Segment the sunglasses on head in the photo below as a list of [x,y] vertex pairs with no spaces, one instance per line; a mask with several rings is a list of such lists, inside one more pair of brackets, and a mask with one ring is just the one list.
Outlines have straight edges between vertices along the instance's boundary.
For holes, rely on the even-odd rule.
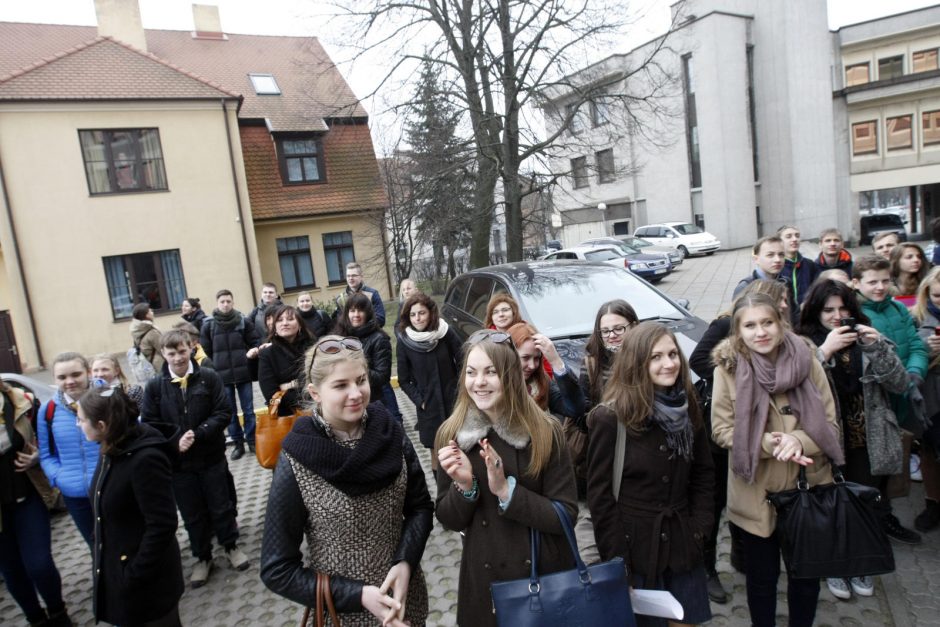
[[315,345],[314,350],[314,358],[317,352],[322,352],[326,354],[338,354],[343,348],[354,351],[362,351],[362,344],[357,338],[347,337],[338,340],[334,339],[323,340]]
[[480,329],[469,336],[467,342],[468,344],[473,345],[477,344],[483,340],[488,339],[496,344],[508,343],[515,351],[515,346],[511,340],[511,336],[507,333],[490,329]]

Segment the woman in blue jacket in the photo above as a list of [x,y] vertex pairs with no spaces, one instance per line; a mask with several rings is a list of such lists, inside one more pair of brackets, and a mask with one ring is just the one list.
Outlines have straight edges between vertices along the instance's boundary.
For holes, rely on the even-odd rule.
[[58,390],[54,398],[40,409],[38,433],[41,466],[53,487],[58,487],[64,498],[66,506],[83,538],[91,548],[94,523],[92,509],[88,494],[98,462],[100,448],[98,443],[87,441],[77,422],[77,401],[89,387],[89,363],[80,353],[66,352],[56,356],[53,363],[53,373]]

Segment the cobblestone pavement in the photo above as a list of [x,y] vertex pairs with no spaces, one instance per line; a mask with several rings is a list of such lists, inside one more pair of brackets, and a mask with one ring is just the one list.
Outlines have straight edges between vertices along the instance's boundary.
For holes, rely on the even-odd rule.
[[[248,456],[229,464],[238,485],[240,544],[252,561],[246,572],[233,571],[218,548],[209,584],[198,590],[187,589],[180,604],[184,625],[220,626],[235,625],[297,625],[302,608],[268,591],[259,579],[258,563],[267,492],[271,475]],[[822,626],[885,625],[940,625],[940,531],[926,535],[922,547],[895,546],[897,573],[877,578],[875,597],[837,601],[822,584],[816,624]],[[689,259],[658,287],[675,298],[689,298],[694,314],[708,321],[728,305],[732,288],[750,269],[749,250],[719,252],[709,257]],[[430,606],[429,627],[454,625],[458,572],[461,550],[459,535],[435,525],[422,562],[429,585]],[[62,575],[64,592],[71,613],[77,625],[92,625],[90,557],[69,516],[62,514],[53,518],[53,545],[56,562]],[[727,559],[730,546],[726,528],[723,524],[718,571],[726,588],[734,592],[731,601],[725,605],[712,604],[713,625],[745,626],[749,624],[743,576],[733,571]],[[923,490],[915,483],[910,498],[894,500],[895,510],[901,521],[909,526],[923,504]],[[23,624],[19,610],[4,588],[0,586],[0,624]],[[184,576],[188,579],[194,561],[182,523],[178,535],[183,555]],[[414,407],[399,390],[398,399],[407,424],[414,425]],[[786,624],[785,581],[781,578],[778,608],[779,624]],[[417,445],[433,496],[429,451]]]

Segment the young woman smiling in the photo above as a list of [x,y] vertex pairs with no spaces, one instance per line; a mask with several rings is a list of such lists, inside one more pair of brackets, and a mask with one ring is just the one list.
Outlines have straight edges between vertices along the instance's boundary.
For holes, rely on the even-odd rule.
[[638,323],[638,317],[632,306],[624,300],[616,299],[603,304],[597,312],[593,331],[585,347],[584,363],[580,372],[579,383],[587,403],[586,410],[587,412],[600,402],[606,382],[610,374],[613,358],[622,345],[625,334],[629,329]]
[[[366,364],[359,339],[326,335],[308,351],[305,359],[306,389],[313,401],[312,415],[301,417],[283,441],[283,451],[270,488],[261,552],[261,578],[272,591],[308,607],[316,607],[318,573],[327,574],[336,610],[341,613],[343,626],[424,626],[428,610],[427,590],[420,563],[432,525],[432,505],[421,464],[401,424],[379,403],[372,403]],[[300,554],[306,538],[307,556]]]
[[363,346],[363,354],[367,362],[369,382],[375,402],[381,402],[383,387],[390,382],[392,353],[390,337],[381,329],[376,319],[369,294],[358,292],[347,297],[344,311],[333,332],[342,336],[350,336],[358,338]]
[[282,416],[292,415],[301,402],[301,395],[303,371],[303,357],[312,340],[306,327],[296,309],[288,305],[279,305],[273,310],[274,328],[267,338],[271,345],[259,352],[259,386],[266,402],[270,403],[271,399],[279,390],[285,392],[278,407],[278,414]]
[[[621,349],[617,354],[603,400],[589,415],[588,500],[601,559],[624,558],[634,587],[669,590],[684,608],[683,624],[697,624],[711,620],[706,572],[703,561],[703,543],[713,523],[714,470],[707,437],[693,390],[688,366],[672,332],[657,322],[643,322],[627,334]],[[613,491],[618,425],[627,431],[619,493]]]
[[893,298],[909,308],[913,307],[916,301],[916,292],[921,282],[926,275],[929,267],[925,254],[918,244],[910,243],[902,243],[892,250],[890,258],[891,268],[891,276],[897,288],[897,293]]
[[437,432],[436,443],[439,465],[436,516],[445,528],[464,533],[458,592],[457,625],[465,627],[488,627],[497,625],[490,600],[490,583],[527,577],[530,571],[529,528],[541,531],[541,555],[539,572],[545,574],[573,567],[574,561],[551,501],[560,501],[574,521],[577,512],[575,479],[559,423],[540,409],[525,387],[520,361],[507,333],[483,329],[469,336],[463,363],[463,377],[454,411]]
[[[512,325],[508,330],[519,357],[528,391],[542,409],[548,411],[560,420],[565,417],[578,420],[584,412],[584,398],[578,383],[573,374],[567,368],[551,340],[540,333],[529,323],[522,322]],[[551,365],[553,376],[549,377],[542,366],[544,360]]]
[[454,408],[457,392],[461,354],[461,342],[452,328],[440,317],[436,303],[424,293],[416,292],[404,302],[397,332],[397,367],[400,387],[415,405],[417,417],[417,428],[421,444],[428,448],[433,448],[436,431]]
[[[740,527],[746,558],[746,587],[751,623],[757,627],[769,627],[776,623],[777,581],[779,577],[780,547],[775,535],[776,513],[765,494],[796,488],[800,466],[805,466],[810,485],[832,482],[830,463],[844,464],[835,405],[822,364],[815,358],[815,348],[808,341],[787,330],[776,301],[762,293],[740,297],[733,307],[731,333],[713,352],[715,367],[712,406],[713,439],[718,445],[731,450],[727,509],[729,520]],[[789,625],[807,627],[813,624],[819,592],[819,580],[788,578]]]

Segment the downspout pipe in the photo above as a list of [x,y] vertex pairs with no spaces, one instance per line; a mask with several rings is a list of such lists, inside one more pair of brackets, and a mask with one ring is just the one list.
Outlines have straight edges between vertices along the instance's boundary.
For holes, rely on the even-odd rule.
[[241,232],[252,297],[253,299],[257,291],[250,255],[250,251],[248,239],[246,231],[246,224],[242,200],[237,178],[237,169],[233,144],[231,136],[231,127],[227,113],[226,100],[221,98],[221,104],[227,139],[233,184],[238,211],[238,216],[241,227]]
[[24,295],[34,344],[40,367],[45,368],[45,361],[43,356],[41,344],[39,340],[33,308],[24,270],[13,213],[1,159],[0,161],[0,186],[3,190],[3,200],[12,237],[13,250]]

